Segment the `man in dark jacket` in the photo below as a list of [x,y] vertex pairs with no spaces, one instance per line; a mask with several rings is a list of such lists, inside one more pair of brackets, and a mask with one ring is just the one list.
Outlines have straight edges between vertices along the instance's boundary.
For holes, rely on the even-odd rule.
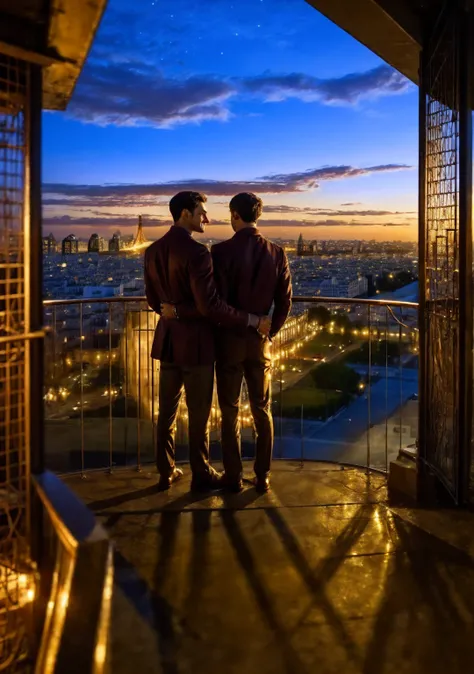
[[[265,316],[274,307],[268,339],[237,324],[222,323],[218,334],[216,367],[218,397],[222,415],[222,446],[226,485],[233,491],[242,491],[242,467],[240,443],[239,409],[242,382],[245,377],[249,394],[249,402],[257,433],[255,469],[257,491],[266,492],[270,484],[269,476],[273,444],[273,425],[271,411],[271,350],[270,341],[281,329],[291,309],[291,277],[287,258],[284,250],[264,237],[257,228],[257,222],[262,212],[262,200],[253,193],[242,193],[235,196],[230,203],[231,222],[235,234],[230,240],[214,245],[212,251],[216,284],[220,296],[232,306],[239,310]],[[192,307],[181,305],[177,310],[185,325],[189,316],[193,316]],[[164,312],[169,311],[170,307],[163,307]]]
[[215,357],[213,323],[242,330],[254,328],[253,332],[268,333],[270,323],[268,318],[260,318],[242,309],[234,309],[219,298],[215,285],[211,255],[206,247],[193,239],[193,232],[203,232],[208,221],[205,205],[207,197],[197,192],[186,191],[175,195],[169,203],[174,224],[162,238],[152,244],[146,251],[144,269],[146,294],[149,305],[156,313],[161,314],[161,303],[165,302],[175,307],[181,304],[193,303],[200,314],[185,321],[159,318],[152,349],[152,358],[160,360],[159,408],[156,443],[157,468],[160,475],[159,488],[165,489],[182,476],[182,471],[175,466],[175,454],[173,428],[183,387],[185,391],[189,417],[189,456],[193,476],[192,489],[210,489],[220,486],[220,476],[209,464],[209,436],[208,423],[212,402]]
[[257,222],[262,212],[262,200],[253,193],[240,193],[230,201],[231,224],[236,234],[229,240],[215,245],[212,250],[216,283],[220,296],[237,309],[261,315],[268,315],[273,305],[273,311],[269,339],[263,338],[255,332],[241,330],[239,326],[224,325],[220,331],[216,366],[218,398],[222,414],[222,445],[226,480],[231,488],[239,492],[242,488],[242,467],[240,445],[239,412],[241,387],[244,376],[247,384],[250,406],[257,434],[255,463],[256,485],[257,490],[263,492],[268,490],[273,441],[273,426],[271,410],[271,355],[270,340],[279,332],[286,320],[291,308],[291,277],[287,258],[284,250],[264,237],[257,228]]

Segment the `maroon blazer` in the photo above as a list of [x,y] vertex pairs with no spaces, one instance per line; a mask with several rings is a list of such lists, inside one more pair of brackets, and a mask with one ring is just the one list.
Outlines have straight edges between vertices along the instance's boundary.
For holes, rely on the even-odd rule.
[[290,313],[292,292],[291,277],[287,258],[283,249],[267,239],[253,226],[239,230],[230,240],[216,244],[212,248],[215,280],[219,294],[226,302],[240,310],[258,315],[269,315],[272,307],[273,311],[270,337],[274,337],[282,327]]
[[200,315],[183,321],[160,318],[156,330],[151,353],[152,358],[185,366],[212,364],[215,359],[214,334],[213,323],[232,328],[246,328],[249,316],[247,311],[232,308],[219,298],[214,280],[212,258],[207,247],[196,241],[183,227],[173,225],[163,237],[148,247],[145,254],[144,269],[146,296],[150,306],[157,314],[161,312],[161,301],[177,305],[195,305]]

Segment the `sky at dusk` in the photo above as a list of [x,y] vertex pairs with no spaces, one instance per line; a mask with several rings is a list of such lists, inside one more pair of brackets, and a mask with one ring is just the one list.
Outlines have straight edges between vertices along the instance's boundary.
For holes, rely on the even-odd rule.
[[231,235],[228,206],[230,196],[240,191],[256,191],[265,202],[260,228],[270,237],[296,238],[301,231],[306,239],[417,239],[417,92],[415,86],[302,0],[110,0],[99,30],[67,112],[44,112],[44,231],[60,238],[72,232],[84,239],[94,232],[109,236],[118,229],[125,235],[134,232],[138,215],[142,213],[147,239],[159,238],[170,224],[168,199],[180,189],[199,189],[209,196],[208,210],[211,220],[205,238],[226,238]]

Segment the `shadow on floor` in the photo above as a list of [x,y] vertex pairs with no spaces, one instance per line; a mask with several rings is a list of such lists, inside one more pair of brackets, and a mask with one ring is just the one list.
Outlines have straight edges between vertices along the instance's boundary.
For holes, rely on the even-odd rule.
[[[157,669],[165,674],[242,674],[372,674],[466,674],[474,661],[474,565],[472,557],[392,513],[386,504],[355,498],[357,485],[366,493],[373,489],[364,476],[328,476],[318,470],[310,478],[333,495],[338,488],[346,500],[326,506],[299,505],[296,496],[290,505],[251,507],[259,497],[254,489],[219,498],[219,505],[185,509],[207,495],[180,494],[157,509],[111,513],[104,522],[117,542],[117,582],[156,637]],[[298,490],[298,474],[293,472],[286,488]],[[120,499],[142,498],[136,492],[121,494]],[[95,503],[101,509],[105,500]]]
[[[380,674],[381,665],[393,657],[394,635],[402,654],[414,658],[413,671],[426,672],[464,672],[471,668],[474,655],[472,636],[474,632],[474,560],[463,552],[394,516],[393,521],[393,535],[399,542],[401,551],[393,556],[393,568],[384,588],[383,597],[376,615],[370,640],[367,646],[362,670],[364,674]],[[401,626],[399,618],[402,614],[404,620]]]
[[[357,646],[347,631],[343,621],[325,591],[327,585],[367,527],[369,520],[360,516],[365,512],[362,505],[333,542],[328,553],[316,568],[312,569],[307,560],[299,541],[278,510],[267,510],[266,514],[277,532],[289,556],[312,596],[314,601],[325,614],[327,621],[339,638],[340,644],[346,649],[348,658],[354,661],[359,661],[360,655]],[[304,622],[306,615],[311,611],[311,604],[306,613],[301,616],[300,623]]]

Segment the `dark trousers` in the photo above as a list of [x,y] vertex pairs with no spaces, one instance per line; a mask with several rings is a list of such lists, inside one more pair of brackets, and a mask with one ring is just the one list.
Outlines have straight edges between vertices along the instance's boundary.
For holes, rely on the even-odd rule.
[[271,380],[270,371],[271,361],[268,342],[264,342],[256,336],[251,335],[247,338],[231,337],[224,338],[216,366],[218,399],[222,415],[222,449],[225,474],[229,480],[238,480],[242,474],[239,413],[241,389],[244,376],[247,384],[250,407],[256,430],[256,455],[254,467],[255,473],[260,479],[266,477],[270,470],[273,445],[273,424],[271,410]]
[[160,369],[159,394],[159,407],[156,442],[156,454],[157,468],[160,476],[167,477],[171,475],[175,465],[175,454],[174,427],[178,408],[183,389],[185,393],[189,419],[189,457],[192,473],[199,478],[206,476],[210,472],[209,457],[209,420],[212,403],[212,398],[214,382],[214,365],[184,367],[162,361]]

